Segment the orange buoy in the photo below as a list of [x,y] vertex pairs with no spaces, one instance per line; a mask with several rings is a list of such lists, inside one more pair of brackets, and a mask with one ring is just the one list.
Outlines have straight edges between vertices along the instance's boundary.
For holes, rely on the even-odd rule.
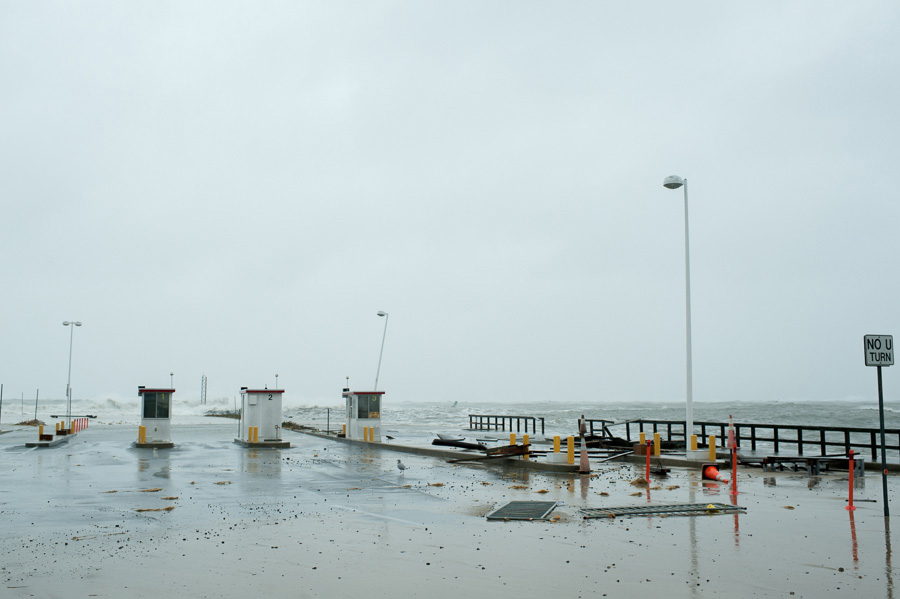
[[705,480],[713,480],[725,483],[729,483],[729,479],[720,473],[715,465],[706,464],[701,467],[702,477]]

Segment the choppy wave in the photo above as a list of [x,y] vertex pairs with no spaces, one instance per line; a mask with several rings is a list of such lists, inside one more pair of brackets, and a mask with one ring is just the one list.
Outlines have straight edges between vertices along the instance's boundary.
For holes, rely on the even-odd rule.
[[[584,404],[571,402],[532,402],[520,404],[478,402],[449,404],[423,402],[394,404],[387,400],[383,408],[383,426],[388,429],[419,431],[462,430],[468,428],[468,414],[517,415],[543,418],[547,435],[572,431],[579,415],[621,423],[642,418],[663,420],[684,421],[685,405],[677,403]],[[694,422],[724,422],[731,414],[738,423],[785,424],[878,428],[879,422],[877,402],[809,402],[787,401],[734,404],[726,402],[694,403]],[[139,397],[72,400],[72,415],[96,415],[98,424],[140,424]],[[285,420],[325,427],[326,421],[335,429],[343,417],[343,406],[337,402],[332,404],[321,402],[310,405],[286,400],[283,409]],[[212,421],[205,414],[210,411],[235,409],[235,399],[226,397],[211,399],[205,404],[190,400],[180,400],[176,396],[173,407],[173,424],[196,424]],[[4,402],[0,421],[7,424],[33,418],[35,414],[34,401],[17,402],[13,400]],[[65,400],[39,400],[36,417],[45,421],[52,421],[51,415],[65,414]],[[885,424],[887,428],[900,428],[900,403],[886,403],[885,408]]]

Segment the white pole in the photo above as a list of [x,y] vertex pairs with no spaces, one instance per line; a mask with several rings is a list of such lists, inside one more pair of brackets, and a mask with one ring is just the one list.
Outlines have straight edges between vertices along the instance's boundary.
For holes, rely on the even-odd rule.
[[389,318],[389,314],[385,312],[381,311],[377,315],[385,317],[385,323],[382,342],[379,357],[378,365],[376,373],[375,385],[373,391],[377,391],[379,375],[380,375],[380,368],[382,359],[387,327]]
[[691,313],[690,270],[688,199],[688,181],[684,178],[684,206],[685,228],[685,257],[686,321],[686,421],[685,440],[686,448],[690,450],[690,441],[693,430],[692,387],[692,346]]
[[74,328],[75,322],[69,322],[68,325],[70,329],[70,347],[68,367],[67,392],[67,423],[72,423],[71,422],[71,376],[72,354],[73,342]]

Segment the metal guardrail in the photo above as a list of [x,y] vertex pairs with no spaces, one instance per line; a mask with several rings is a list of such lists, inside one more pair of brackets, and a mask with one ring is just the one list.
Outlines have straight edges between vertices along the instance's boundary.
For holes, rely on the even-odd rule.
[[[542,417],[538,418],[531,416],[506,415],[469,414],[469,430],[483,430],[506,431],[513,432],[513,426],[515,423],[515,432],[520,432],[529,433],[529,424],[531,424],[531,433],[536,434],[536,430],[537,422],[540,421],[541,431],[541,435],[545,434],[545,419]],[[524,431],[521,430],[524,424]]]

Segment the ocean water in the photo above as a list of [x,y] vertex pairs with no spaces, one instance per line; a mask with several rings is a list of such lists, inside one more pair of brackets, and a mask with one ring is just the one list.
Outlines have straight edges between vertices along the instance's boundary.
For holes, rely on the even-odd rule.
[[[516,415],[544,418],[546,435],[574,433],[577,427],[577,419],[583,414],[588,418],[610,420],[621,423],[638,419],[685,420],[684,403],[661,403],[597,404],[568,402],[536,402],[519,404],[458,402],[453,404],[419,402],[393,404],[387,396],[382,411],[383,432],[419,435],[440,432],[458,432],[468,430],[469,414]],[[737,423],[876,428],[880,427],[877,399],[870,402],[759,402],[738,404],[694,402],[694,421],[726,422],[730,414]],[[139,398],[122,400],[106,399],[72,400],[72,415],[97,415],[91,425],[140,425]],[[343,417],[343,404],[338,400],[332,404],[310,405],[285,398],[283,409],[284,419],[321,428],[329,422],[332,429],[339,428]],[[173,408],[173,425],[212,422],[222,423],[220,419],[207,416],[207,412],[232,410],[238,405],[233,398],[221,398],[202,405],[197,401],[181,400],[176,397]],[[1,425],[12,425],[35,417],[35,400],[4,399],[0,421]],[[47,423],[53,423],[52,415],[66,414],[65,400],[39,400],[37,407],[37,418]],[[900,402],[885,402],[885,426],[889,429],[900,429]],[[624,425],[610,428],[614,434],[624,436]]]

